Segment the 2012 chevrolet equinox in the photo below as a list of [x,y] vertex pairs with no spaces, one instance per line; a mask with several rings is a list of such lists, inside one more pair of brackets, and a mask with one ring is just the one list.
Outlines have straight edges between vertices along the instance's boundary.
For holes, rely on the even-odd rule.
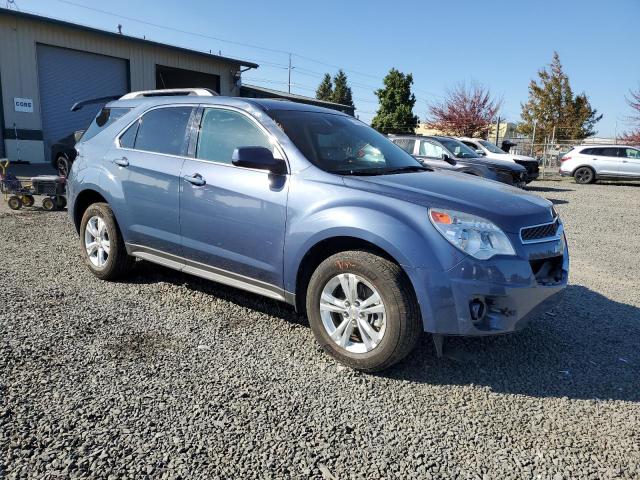
[[292,304],[308,316],[314,336],[326,351],[348,366],[367,371],[384,370],[412,351],[422,331],[443,335],[489,335],[517,331],[567,284],[569,258],[562,224],[550,201],[499,183],[453,172],[429,170],[392,142],[357,119],[335,111],[285,101],[221,97],[195,89],[182,92],[135,92],[105,105],[83,137],[68,182],[69,212],[80,235],[81,252],[89,269],[100,279],[111,280],[126,274],[136,257]]

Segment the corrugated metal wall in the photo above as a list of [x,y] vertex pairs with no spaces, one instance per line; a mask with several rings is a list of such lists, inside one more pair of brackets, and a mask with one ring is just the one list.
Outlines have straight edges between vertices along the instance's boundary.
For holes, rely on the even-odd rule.
[[[14,124],[20,135],[26,134],[19,139],[22,158],[32,161],[45,161],[42,137],[43,122],[42,100],[39,90],[36,45],[41,44],[84,51],[128,60],[130,86],[131,90],[155,89],[155,68],[157,64],[219,75],[221,95],[239,96],[239,89],[234,85],[233,77],[240,67],[239,63],[217,58],[139,42],[123,37],[103,35],[99,33],[33,19],[23,18],[0,12],[0,66],[4,112],[4,129],[14,131]],[[31,98],[34,102],[34,113],[16,112],[13,107],[13,97]],[[9,157],[15,156],[16,141],[7,136],[6,143]]]
[[86,128],[101,105],[88,106],[76,112],[71,112],[70,107],[76,102],[89,99],[125,94],[128,90],[128,61],[118,58],[40,44],[37,48],[38,77],[42,116],[42,129],[46,156],[52,143],[76,130]]

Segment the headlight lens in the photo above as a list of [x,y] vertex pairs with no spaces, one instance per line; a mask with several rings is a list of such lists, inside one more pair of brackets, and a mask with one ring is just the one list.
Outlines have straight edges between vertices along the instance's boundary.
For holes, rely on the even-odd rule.
[[448,241],[457,248],[475,258],[483,260],[488,259],[496,255],[515,255],[515,251],[510,241],[503,231],[493,223],[483,218],[473,215],[455,211],[442,209],[429,209],[429,216],[432,223],[435,227],[444,237]]

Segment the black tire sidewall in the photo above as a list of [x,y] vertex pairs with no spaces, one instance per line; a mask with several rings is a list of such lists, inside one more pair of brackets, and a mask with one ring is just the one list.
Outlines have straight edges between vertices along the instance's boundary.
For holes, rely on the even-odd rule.
[[[127,253],[119,251],[123,245],[121,237],[112,212],[108,205],[103,203],[99,203],[89,206],[83,215],[80,227],[80,248],[83,261],[94,275],[102,279],[111,279],[118,276],[120,267],[119,262],[126,262]],[[86,226],[90,218],[97,216],[103,220],[105,224],[109,238],[110,248],[109,254],[105,266],[101,268],[94,265],[89,258],[85,246],[85,232]]]
[[[592,183],[595,177],[593,170],[588,167],[580,167],[580,168],[576,170],[576,174],[574,176],[578,184],[587,184]],[[587,171],[590,173],[590,177],[588,181],[586,181],[578,180],[577,174],[582,171]]]
[[[68,176],[69,170],[69,166],[70,168],[69,162],[66,156],[65,155],[61,155],[57,157],[55,166],[57,171],[59,175],[64,176]],[[59,167],[61,162],[64,162],[66,170],[66,173],[61,172]]]
[[11,196],[7,201],[8,204],[10,209],[15,210],[19,210],[22,206],[22,202],[19,197],[15,196]]
[[[354,252],[346,252],[328,258],[318,266],[309,283],[307,297],[307,314],[314,336],[323,349],[342,363],[357,369],[374,371],[385,365],[395,353],[403,329],[401,323],[406,320],[402,318],[400,303],[404,293],[397,289],[392,279],[388,278],[388,272],[380,272],[375,269],[370,262],[363,261],[367,257],[350,255]],[[385,306],[386,324],[385,334],[379,345],[369,352],[360,354],[350,352],[338,346],[330,337],[323,324],[319,309],[319,304],[322,291],[329,280],[341,273],[353,273],[362,277],[374,286],[380,295]],[[337,263],[341,263],[342,269]]]

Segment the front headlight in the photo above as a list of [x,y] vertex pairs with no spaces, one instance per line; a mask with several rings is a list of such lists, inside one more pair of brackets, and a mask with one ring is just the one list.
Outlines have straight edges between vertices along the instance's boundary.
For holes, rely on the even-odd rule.
[[429,217],[433,225],[444,237],[448,241],[458,249],[478,259],[488,259],[495,255],[515,255],[515,251],[510,241],[503,231],[493,223],[483,218],[473,215],[445,209],[429,209]]

